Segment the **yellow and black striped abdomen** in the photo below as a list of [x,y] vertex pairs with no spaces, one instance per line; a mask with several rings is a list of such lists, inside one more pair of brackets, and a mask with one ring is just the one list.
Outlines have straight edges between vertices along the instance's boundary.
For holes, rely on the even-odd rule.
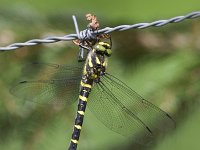
[[81,81],[81,89],[79,97],[79,101],[78,105],[77,114],[75,120],[74,128],[71,141],[70,143],[69,150],[76,150],[80,135],[83,122],[85,111],[87,103],[87,98],[88,100],[89,93],[91,89],[91,85],[89,84],[83,83],[83,81]]

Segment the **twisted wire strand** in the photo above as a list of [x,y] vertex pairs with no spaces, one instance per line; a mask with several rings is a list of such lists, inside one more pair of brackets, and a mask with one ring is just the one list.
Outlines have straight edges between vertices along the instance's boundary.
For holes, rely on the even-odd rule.
[[[0,51],[6,51],[13,50],[26,46],[31,46],[43,43],[53,43],[61,41],[69,41],[77,39],[91,40],[96,38],[98,34],[106,33],[110,33],[116,31],[123,31],[131,29],[142,29],[150,27],[158,27],[166,25],[170,23],[177,23],[183,21],[187,19],[193,19],[199,17],[200,17],[200,11],[196,11],[188,14],[184,16],[179,16],[175,17],[165,20],[160,20],[148,23],[139,23],[131,25],[121,25],[114,27],[108,27],[95,31],[88,29],[82,31],[81,30],[79,34],[69,34],[62,37],[52,36],[54,37],[49,37],[42,39],[34,39],[27,41],[23,43],[16,43],[9,45],[5,47],[0,47]],[[75,31],[78,32],[80,31]]]

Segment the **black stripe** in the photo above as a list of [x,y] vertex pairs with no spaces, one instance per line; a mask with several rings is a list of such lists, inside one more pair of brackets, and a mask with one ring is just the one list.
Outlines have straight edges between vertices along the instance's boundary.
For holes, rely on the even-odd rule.
[[86,106],[87,102],[80,99],[79,102],[78,107],[78,111],[82,110],[83,109],[79,109],[79,104],[81,108]]
[[80,130],[74,127],[74,132],[72,136],[72,140],[73,139],[78,141],[80,136]]
[[84,111],[85,112],[87,102],[86,101],[82,101],[80,98],[78,106],[78,111]]
[[96,59],[96,54],[92,54],[94,55],[91,55],[91,61],[93,65],[93,67],[96,67],[97,66]]
[[81,96],[88,98],[89,94],[89,92],[85,91],[82,90],[80,93]]
[[69,150],[76,150],[77,148],[77,144],[72,142],[71,140],[70,145],[68,149]]
[[77,111],[77,116],[75,120],[75,125],[81,125],[82,126],[84,115],[80,115]]

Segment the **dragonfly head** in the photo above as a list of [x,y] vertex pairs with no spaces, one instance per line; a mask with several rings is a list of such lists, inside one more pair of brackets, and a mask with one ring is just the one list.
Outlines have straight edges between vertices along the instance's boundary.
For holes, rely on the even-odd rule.
[[109,43],[105,42],[99,42],[94,46],[94,50],[98,53],[104,54],[109,57],[112,55],[111,45]]

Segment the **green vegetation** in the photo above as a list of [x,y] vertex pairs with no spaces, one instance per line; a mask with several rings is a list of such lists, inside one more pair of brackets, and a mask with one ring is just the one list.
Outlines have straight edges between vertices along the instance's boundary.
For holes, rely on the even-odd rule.
[[[200,117],[199,113],[200,85],[200,21],[197,19],[169,25],[158,28],[150,28],[142,30],[133,30],[122,32],[116,32],[112,34],[113,44],[113,55],[109,62],[108,71],[113,74],[123,81],[141,95],[153,103],[166,111],[174,117],[177,123],[176,129],[168,133],[164,139],[158,138],[149,147],[134,145],[130,138],[130,141],[114,133],[102,125],[89,110],[87,110],[79,146],[79,150],[123,149],[123,145],[126,149],[130,149],[145,150],[143,149],[163,150],[168,149],[173,150],[180,149],[184,150],[191,149],[199,149],[198,139],[200,138],[199,130],[198,126]],[[0,52],[0,150],[63,150],[67,148],[71,136],[76,108],[76,104],[70,107],[58,106],[42,106],[29,102],[24,103],[8,92],[14,81],[21,79],[21,68],[26,64],[32,62],[45,62],[63,64],[71,64],[77,60],[78,48],[71,42],[60,42],[52,44],[44,44],[36,46],[22,48],[15,51],[4,52]],[[87,25],[85,18],[85,14],[89,12],[96,14],[101,24],[101,27],[112,26],[123,24],[131,24],[141,22],[150,22],[159,19],[165,19],[179,15],[184,15],[190,12],[198,10],[200,5],[200,0],[194,0],[186,2],[169,0],[165,1],[156,0],[143,2],[138,0],[120,1],[109,1],[104,0],[98,1],[69,1],[64,0],[56,1],[50,0],[48,2],[42,0],[28,1],[22,0],[14,1],[1,0],[0,5],[0,46],[5,46],[15,42],[21,42],[36,38],[41,38],[53,35],[61,36],[71,33],[76,33],[70,16],[74,13],[77,17],[80,29],[84,29]],[[31,77],[35,77],[34,73]]]

